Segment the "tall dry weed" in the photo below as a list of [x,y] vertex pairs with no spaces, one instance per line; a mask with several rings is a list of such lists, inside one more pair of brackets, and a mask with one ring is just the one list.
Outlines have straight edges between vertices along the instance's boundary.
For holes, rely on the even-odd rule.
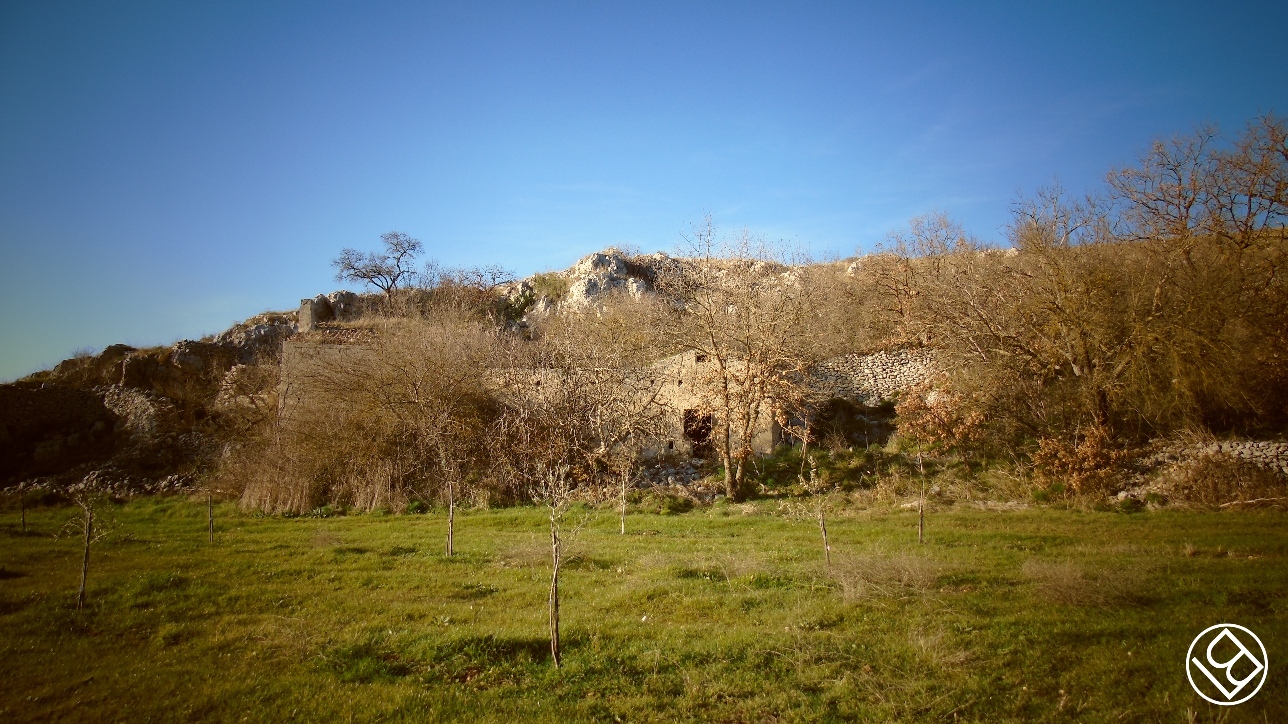
[[905,597],[922,594],[932,588],[940,572],[940,565],[926,556],[900,551],[889,553],[879,548],[866,553],[838,556],[832,565],[832,575],[841,588],[843,597],[848,603]]
[[1139,572],[1119,571],[1101,568],[1090,574],[1084,566],[1071,561],[1053,561],[1030,558],[1021,565],[1021,572],[1035,584],[1041,596],[1052,603],[1071,606],[1082,605],[1090,606],[1131,603],[1137,601],[1141,589]]

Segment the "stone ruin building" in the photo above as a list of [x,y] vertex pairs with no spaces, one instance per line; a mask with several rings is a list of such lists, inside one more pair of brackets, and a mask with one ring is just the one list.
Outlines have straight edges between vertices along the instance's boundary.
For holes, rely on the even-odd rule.
[[[864,355],[852,354],[828,359],[816,366],[809,378],[815,416],[811,424],[820,442],[857,447],[886,442],[893,429],[893,404],[898,395],[924,382],[933,371],[933,352],[923,349],[904,349]],[[713,418],[709,411],[710,362],[700,353],[689,351],[659,360],[636,373],[648,389],[657,389],[656,401],[664,408],[664,431],[655,439],[642,443],[645,457],[668,456],[702,458],[713,455]],[[372,354],[371,331],[301,324],[301,332],[284,342],[280,377],[287,411],[305,394],[326,394],[317,388],[317,380],[336,374],[361,374],[365,356]],[[777,421],[774,402],[766,399],[754,428],[750,445],[757,454],[767,454],[780,444],[795,442]],[[538,394],[559,382],[560,373],[550,370],[508,370],[502,375],[509,393]]]

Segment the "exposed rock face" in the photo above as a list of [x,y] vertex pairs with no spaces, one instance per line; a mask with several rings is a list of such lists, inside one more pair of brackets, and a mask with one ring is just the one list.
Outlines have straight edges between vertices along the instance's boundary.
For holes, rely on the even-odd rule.
[[101,382],[145,391],[179,400],[195,400],[213,393],[224,373],[237,361],[238,353],[233,347],[219,343],[184,340],[169,349],[131,352],[122,360],[119,380],[106,379]]
[[353,292],[341,290],[325,295],[331,306],[334,320],[343,322],[352,320],[362,314],[361,297]]
[[227,345],[236,350],[237,362],[241,364],[249,364],[258,359],[271,357],[276,358],[280,353],[282,342],[296,332],[296,322],[293,315],[288,314],[268,313],[253,317],[223,332],[215,337],[215,343]]
[[569,289],[562,303],[573,309],[580,309],[591,305],[599,295],[616,290],[624,290],[637,300],[649,290],[647,284],[641,279],[630,274],[626,257],[617,249],[609,249],[602,252],[597,252],[582,259],[568,272],[570,279]]
[[298,316],[297,330],[302,333],[314,331],[323,323],[334,321],[349,321],[362,315],[362,298],[352,292],[340,290],[327,295],[320,294],[311,299],[301,300]]
[[[638,300],[653,290],[649,280],[652,275],[651,264],[653,257],[666,258],[665,254],[646,257],[631,258],[613,247],[589,255],[578,261],[571,269],[560,273],[568,282],[568,289],[563,298],[557,301],[544,297],[532,299],[530,313],[543,314],[556,310],[580,311],[596,306],[599,296],[614,292],[623,292]],[[530,283],[525,280],[512,288],[510,295],[512,299],[521,299],[524,293],[535,295]]]
[[183,340],[170,347],[169,362],[186,375],[212,376],[221,375],[234,363],[237,354],[226,345],[215,342],[206,342]]
[[175,426],[178,414],[173,405],[139,390],[117,386],[99,388],[96,392],[101,395],[104,406],[115,415],[118,431],[138,445],[151,439],[161,430]]

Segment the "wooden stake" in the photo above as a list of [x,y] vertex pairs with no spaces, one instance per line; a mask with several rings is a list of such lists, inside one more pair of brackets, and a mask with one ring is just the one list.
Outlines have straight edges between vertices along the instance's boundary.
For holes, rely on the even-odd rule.
[[451,558],[454,554],[454,486],[449,478],[447,485],[449,502],[448,523],[446,545],[446,556]]
[[85,598],[88,571],[93,530],[93,511],[90,503],[85,503],[83,507],[84,511],[84,545],[82,569],[82,573],[77,601],[77,610],[82,609]]
[[830,548],[825,519],[825,513],[822,506],[820,504],[819,513],[819,519],[825,554],[826,566],[830,571]]
[[923,458],[918,444],[917,454],[918,464],[921,481],[921,486],[918,510],[919,515],[918,528],[918,538],[919,544],[924,544],[924,527],[925,523],[924,514],[924,509],[926,490],[926,485]]
[[558,582],[561,560],[560,542],[555,517],[555,513],[552,509],[551,516],[552,572],[548,603],[549,613],[550,643],[553,662],[556,668],[561,667],[560,637],[559,628],[559,599]]

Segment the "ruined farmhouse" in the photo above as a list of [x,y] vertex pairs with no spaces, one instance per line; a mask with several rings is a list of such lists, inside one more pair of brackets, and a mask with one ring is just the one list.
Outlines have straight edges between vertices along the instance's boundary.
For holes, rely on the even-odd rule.
[[[892,431],[893,405],[898,395],[923,383],[933,371],[934,353],[924,349],[903,349],[866,354],[849,354],[825,360],[808,369],[806,382],[815,416],[810,422],[817,438],[851,447],[883,442]],[[715,412],[713,408],[715,374],[706,355],[688,350],[619,375],[637,394],[659,407],[663,423],[653,439],[638,441],[645,457],[669,455],[692,458],[710,456]],[[287,414],[309,395],[329,395],[328,387],[346,375],[360,375],[369,369],[377,349],[372,331],[321,325],[285,340],[281,366],[282,397]],[[522,395],[540,397],[563,385],[577,385],[589,371],[525,368],[496,370],[493,376],[497,396]],[[792,423],[784,428],[785,415],[781,401],[766,398],[759,407],[749,445],[756,454],[767,454],[784,442],[792,442]]]

